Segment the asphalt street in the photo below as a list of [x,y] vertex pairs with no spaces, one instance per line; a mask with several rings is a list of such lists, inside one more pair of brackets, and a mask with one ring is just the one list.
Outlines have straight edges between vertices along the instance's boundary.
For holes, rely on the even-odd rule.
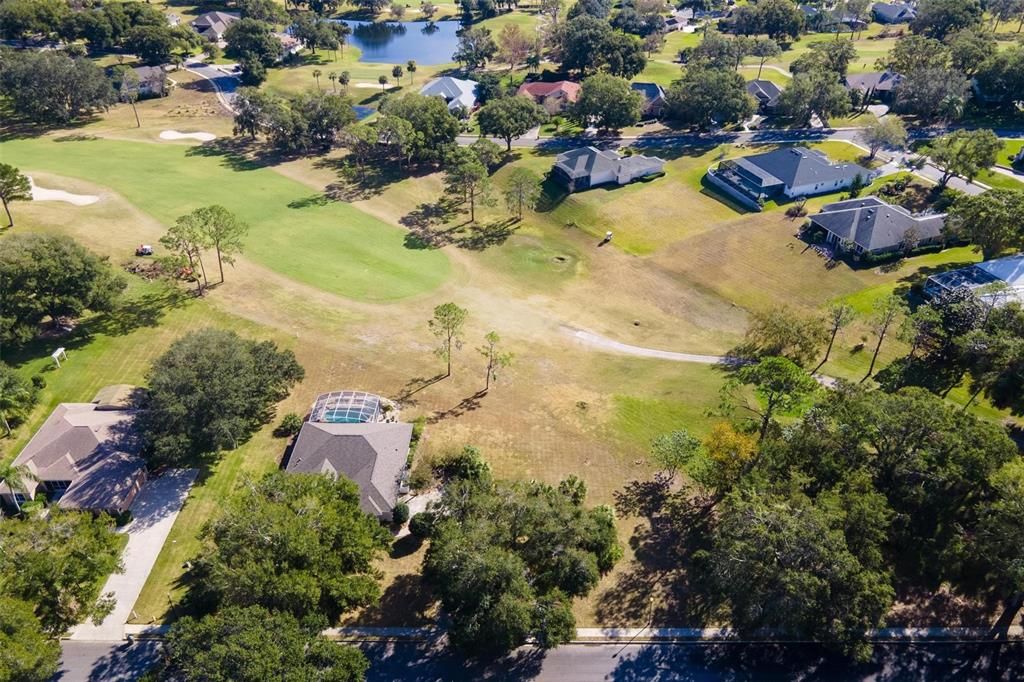
[[[829,654],[816,645],[802,644],[679,643],[675,644],[572,644],[545,653],[528,647],[492,663],[471,662],[434,642],[366,642],[359,644],[371,661],[367,682],[440,682],[474,680],[561,682],[658,682],[671,681],[708,682],[722,680],[785,680],[851,682],[919,680],[966,681],[1010,681],[1024,679],[1024,642],[879,643],[870,662],[858,665]],[[124,682],[137,679],[159,659],[159,642],[140,640],[131,645],[65,641],[61,670],[54,679],[63,682]]]

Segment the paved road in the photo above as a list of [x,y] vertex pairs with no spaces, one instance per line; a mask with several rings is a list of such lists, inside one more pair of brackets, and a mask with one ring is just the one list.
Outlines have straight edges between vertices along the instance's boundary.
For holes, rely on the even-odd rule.
[[122,556],[125,572],[110,575],[101,593],[113,593],[116,600],[115,608],[99,626],[86,622],[73,629],[70,638],[74,640],[93,641],[121,641],[124,637],[124,626],[162,548],[197,474],[195,469],[169,472],[147,483],[131,506],[133,519],[121,532],[128,534],[128,541]]
[[[1024,679],[1024,642],[877,644],[872,661],[860,666],[826,653],[818,646],[803,644],[782,645],[709,643],[671,644],[579,644],[563,646],[546,654],[526,647],[490,665],[471,661],[429,642],[366,642],[359,644],[371,660],[367,682],[486,680],[535,680],[539,682],[629,682],[747,680],[824,680],[839,682],[877,680],[978,680],[995,681]],[[136,679],[159,658],[159,643],[141,640],[131,646],[64,641],[61,670],[55,678],[61,682],[124,682]]]
[[546,654],[526,648],[492,665],[475,664],[449,652],[433,649],[429,644],[401,643],[362,643],[371,661],[367,682],[465,680],[531,680],[555,682],[595,682],[604,680],[626,682],[741,680],[826,680],[830,681],[893,680],[1016,680],[1024,678],[1024,642],[1006,643],[938,644],[878,644],[871,662],[860,667],[826,653],[814,645],[675,644],[608,644],[564,646]]
[[69,641],[65,640],[62,644],[62,655],[60,669],[52,680],[62,682],[128,682],[136,680],[159,661],[160,642],[155,641],[138,641],[131,645],[124,643],[87,642]]
[[[234,113],[233,103],[240,83],[236,76],[226,73],[216,66],[197,60],[192,60],[185,63],[184,68],[189,71],[206,79],[212,83],[217,92],[218,100],[229,112]],[[220,68],[230,68],[224,66]]]

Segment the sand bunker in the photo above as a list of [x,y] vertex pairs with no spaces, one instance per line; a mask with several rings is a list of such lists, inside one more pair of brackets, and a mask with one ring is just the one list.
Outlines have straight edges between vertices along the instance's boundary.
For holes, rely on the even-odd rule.
[[35,201],[60,201],[72,204],[78,206],[90,205],[99,201],[99,197],[95,195],[87,195],[75,194],[62,190],[44,188],[37,186],[30,177],[32,199]]
[[215,140],[216,135],[206,132],[183,133],[175,130],[165,130],[160,133],[160,139],[171,140],[192,139],[204,142]]

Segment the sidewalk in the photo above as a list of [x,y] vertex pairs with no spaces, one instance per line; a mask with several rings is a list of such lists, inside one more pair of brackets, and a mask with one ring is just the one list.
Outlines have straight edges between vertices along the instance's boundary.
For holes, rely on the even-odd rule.
[[116,601],[115,608],[99,626],[87,622],[74,627],[68,639],[87,641],[121,641],[126,634],[125,625],[172,527],[198,472],[194,469],[169,472],[147,483],[131,506],[133,520],[120,531],[128,535],[129,539],[122,555],[125,572],[110,575],[100,594],[114,593]]

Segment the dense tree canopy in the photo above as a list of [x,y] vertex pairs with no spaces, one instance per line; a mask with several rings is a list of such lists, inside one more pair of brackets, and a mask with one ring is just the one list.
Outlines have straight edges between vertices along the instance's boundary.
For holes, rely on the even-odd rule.
[[23,519],[11,519],[0,523],[0,593],[31,604],[35,614],[47,636],[58,637],[71,627],[87,619],[102,620],[114,605],[106,598],[100,598],[98,593],[105,578],[121,568],[119,556],[120,546],[110,517],[63,511],[52,508],[47,516],[33,515]]
[[274,472],[257,481],[247,482],[238,493],[224,502],[224,513],[202,530],[204,549],[195,568],[196,582],[190,597],[204,607],[255,606],[288,613],[301,620],[320,619],[323,626],[334,625],[344,612],[374,603],[379,596],[378,574],[373,564],[387,546],[389,536],[378,520],[359,510],[360,491],[353,482],[343,477],[336,481],[323,475]]
[[410,134],[405,143],[409,159],[415,163],[434,163],[442,159],[446,151],[454,142],[459,130],[458,120],[449,112],[443,100],[439,98],[410,93],[398,98],[389,98],[381,106],[381,113],[409,122]]
[[271,66],[283,55],[283,49],[280,41],[272,32],[272,28],[269,24],[250,18],[244,18],[228,26],[223,39],[229,44],[224,54],[235,59],[256,61],[266,68]]
[[477,117],[481,132],[486,135],[493,135],[505,141],[507,145],[507,149],[511,151],[511,141],[521,136],[531,129],[547,120],[547,113],[531,99],[527,97],[515,96],[495,99],[486,103],[477,113]]
[[1017,102],[1024,98],[1024,47],[1013,47],[990,56],[986,61],[977,64],[975,76],[980,93],[985,102],[1004,104],[1009,104]]
[[642,72],[646,65],[646,60],[641,42],[634,36],[617,31],[607,22],[589,15],[583,15],[566,22],[561,34],[561,47],[562,69],[587,74],[603,69],[616,76],[631,78]]
[[851,107],[849,94],[840,82],[836,73],[825,69],[818,69],[795,74],[793,79],[781,94],[778,105],[781,112],[790,117],[799,125],[808,125],[813,115],[817,115],[827,126],[828,118],[847,115]]
[[1024,191],[1008,189],[997,188],[978,195],[961,197],[950,210],[950,219],[958,234],[979,247],[986,260],[997,257],[1007,249],[1024,247],[1024,227],[1021,223],[1021,217],[1024,210]]
[[4,248],[0,250],[0,289],[17,294],[4,297],[4,306],[0,313],[0,342],[19,344],[34,338],[42,321],[68,317],[80,317],[86,310],[107,311],[112,309],[126,284],[124,278],[113,272],[106,262],[67,236],[25,233],[12,235],[4,240]]
[[436,519],[423,569],[424,575],[440,596],[443,607],[452,621],[451,636],[455,645],[472,652],[503,653],[523,644],[530,635],[536,637],[539,645],[546,648],[568,641],[576,632],[569,599],[587,594],[622,555],[610,508],[584,509],[580,486],[567,485],[558,488],[535,482],[495,482],[481,469],[475,478],[450,480],[433,512]]
[[592,125],[600,129],[619,129],[636,123],[640,118],[643,102],[643,96],[630,88],[629,83],[624,79],[604,73],[598,73],[583,80],[578,99],[571,111],[571,115],[583,125],[588,126]]
[[117,101],[116,94],[102,69],[87,59],[69,57],[65,53],[51,50],[39,52],[27,51],[5,52],[0,60],[0,95],[7,97],[13,112],[36,123],[47,124],[64,124],[101,109],[105,109]]
[[242,338],[230,331],[204,329],[187,334],[173,343],[166,353],[156,360],[148,376],[149,393],[146,407],[136,418],[136,426],[143,439],[145,452],[154,462],[173,464],[188,463],[223,449],[233,449],[246,440],[260,426],[272,418],[274,404],[286,396],[291,386],[304,376],[303,370],[290,350],[282,351],[271,341],[258,342]]
[[[892,394],[841,383],[786,428],[769,431],[752,457],[741,457],[740,476],[717,505],[709,554],[696,557],[695,570],[708,573],[710,587],[730,610],[730,622],[743,633],[773,628],[790,635],[821,640],[857,658],[866,654],[865,631],[880,626],[892,606],[896,582],[932,589],[945,582],[965,591],[997,585],[1005,596],[1020,588],[1019,533],[1011,528],[1021,523],[1019,453],[1001,426],[981,420],[921,388],[904,388]],[[706,440],[702,450],[742,451],[734,436]]]
[[757,112],[756,101],[748,94],[744,78],[730,68],[703,67],[697,63],[688,67],[682,79],[673,83],[668,89],[665,96],[669,117],[682,123],[693,125],[703,129],[735,123],[745,120]]
[[365,655],[357,648],[328,640],[309,628],[305,628],[290,614],[270,611],[258,606],[245,607],[230,607],[201,619],[186,616],[172,626],[165,645],[167,664],[160,677],[167,680],[202,680],[206,682],[305,682],[311,680],[326,682],[361,682],[369,665]]
[[[753,633],[765,628],[832,643],[854,657],[867,657],[871,646],[863,641],[865,630],[880,627],[895,595],[887,571],[876,562],[878,535],[883,535],[892,515],[882,497],[872,492],[863,493],[853,509],[842,489],[819,494],[816,500],[798,492],[788,494],[747,489],[730,493],[723,505],[710,559],[713,582],[730,603],[730,623],[742,633]],[[851,535],[862,532],[876,536],[872,545],[858,548]],[[857,517],[860,509],[868,510],[868,515]]]
[[913,32],[942,40],[947,36],[960,30],[978,25],[982,21],[983,11],[981,5],[978,0],[921,0],[918,7],[916,17],[910,26]]
[[59,643],[44,633],[40,622],[35,614],[31,603],[0,594],[0,682],[45,682],[51,679],[57,670],[60,653]]

